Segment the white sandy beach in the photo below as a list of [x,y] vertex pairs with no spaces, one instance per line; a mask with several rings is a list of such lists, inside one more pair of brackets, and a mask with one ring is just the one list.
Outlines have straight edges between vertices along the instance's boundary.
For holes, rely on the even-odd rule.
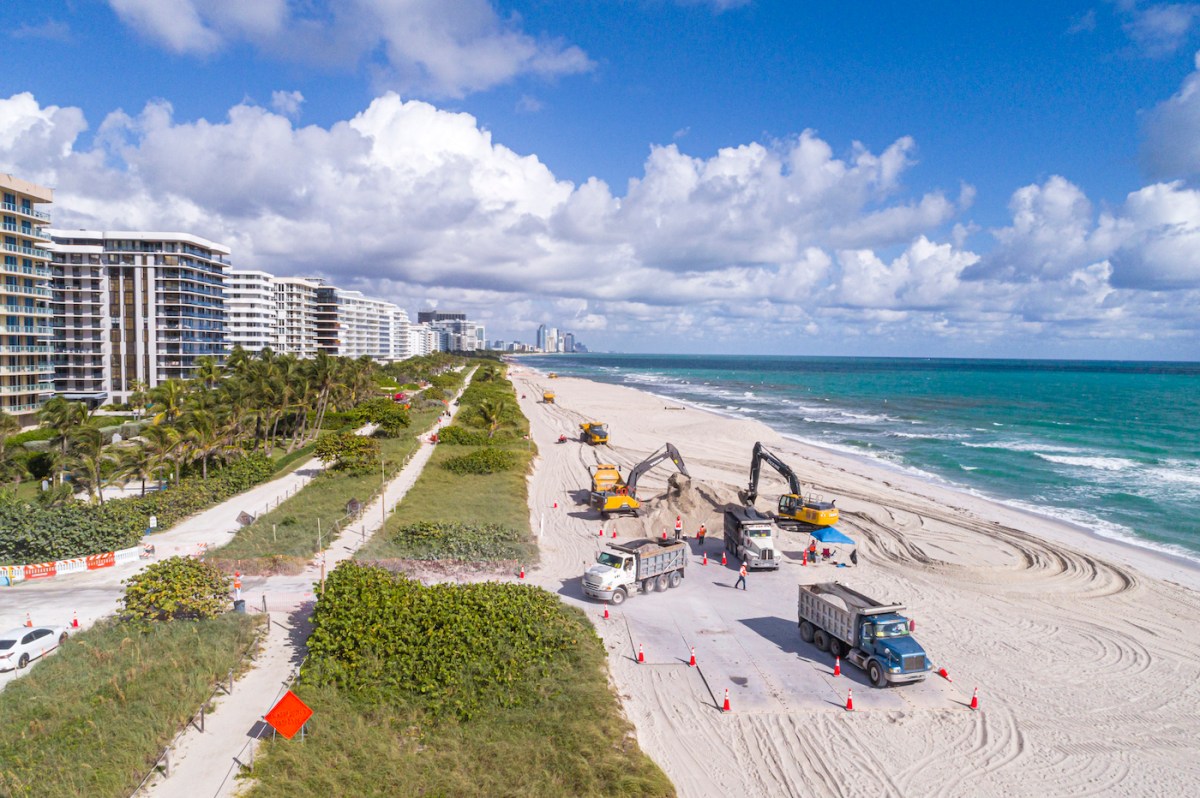
[[[725,418],[628,388],[566,378],[551,381],[518,362],[511,372],[540,453],[530,487],[533,528],[544,525],[541,564],[529,578],[587,610],[608,647],[611,674],[643,749],[666,771],[682,795],[980,796],[1189,795],[1200,792],[1200,634],[1200,575],[1191,565],[825,450],[790,441],[757,422]],[[859,541],[859,568],[801,567],[798,554],[809,538],[797,532],[783,533],[784,565],[778,571],[751,574],[748,591],[732,591],[735,563],[720,568],[721,505],[745,485],[753,442],[763,441],[792,465],[808,488],[837,501],[843,530]],[[953,677],[879,690],[851,665],[834,678],[828,654],[800,641],[796,627],[796,585],[836,579],[874,597],[906,603],[930,659]],[[582,596],[578,579],[614,526],[622,539],[660,534],[681,510],[689,536],[702,521],[709,529],[707,568],[695,543],[687,577],[679,590],[633,598],[602,620],[603,606]],[[642,484],[643,515],[604,525],[586,505],[587,464],[609,460],[627,469],[668,441],[678,446],[692,475],[691,487],[677,503],[664,496],[670,465],[651,472]],[[595,419],[610,424],[612,446],[592,448],[577,442],[578,422]],[[785,484],[765,468],[757,507],[770,510]],[[544,386],[557,391],[557,405],[538,403]],[[715,709],[729,688],[733,712]],[[980,711],[967,708],[974,687],[979,687]],[[855,712],[843,710],[848,688],[853,688]],[[646,647],[646,665],[635,662],[639,643]],[[700,668],[686,665],[693,645]]]

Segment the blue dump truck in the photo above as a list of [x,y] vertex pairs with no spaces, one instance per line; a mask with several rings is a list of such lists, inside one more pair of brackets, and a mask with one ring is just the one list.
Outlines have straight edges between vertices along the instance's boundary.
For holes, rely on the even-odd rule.
[[875,687],[922,681],[932,668],[923,648],[910,634],[910,622],[901,614],[905,608],[900,604],[882,604],[836,581],[799,586],[798,607],[799,634],[804,641],[844,658],[865,671]]

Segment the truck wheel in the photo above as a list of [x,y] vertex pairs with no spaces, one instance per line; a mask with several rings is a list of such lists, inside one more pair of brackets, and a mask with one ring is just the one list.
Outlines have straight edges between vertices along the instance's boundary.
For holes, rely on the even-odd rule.
[[618,589],[613,592],[610,601],[615,606],[619,606],[626,600],[626,594],[624,589]]
[[655,581],[655,590],[658,592],[664,592],[668,587],[668,577],[664,574],[657,577]]
[[668,579],[670,589],[678,587],[682,580],[682,574],[678,571],[672,571]]
[[871,661],[868,666],[868,676],[871,682],[875,687],[880,688],[886,687],[888,683],[884,669],[877,661]]
[[814,639],[814,628],[810,622],[806,621],[802,621],[799,626],[799,633],[802,640],[807,643],[812,643]]
[[827,649],[829,641],[829,638],[826,632],[822,629],[816,629],[814,633],[814,644],[818,649],[823,651]]
[[831,655],[835,657],[842,657],[846,652],[842,650],[843,648],[843,643],[830,635],[828,642],[828,650]]
[[644,580],[642,584],[642,592],[647,594],[653,591],[655,579],[653,578],[649,578]]

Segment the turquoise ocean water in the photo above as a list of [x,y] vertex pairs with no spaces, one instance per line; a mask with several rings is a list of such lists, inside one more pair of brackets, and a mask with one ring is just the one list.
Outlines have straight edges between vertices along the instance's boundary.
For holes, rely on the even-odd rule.
[[1200,363],[1146,363],[1083,361],[622,355],[529,356],[521,361],[542,370],[630,386],[725,414],[758,419],[789,437],[876,460],[916,475],[1080,525],[1095,533],[1170,552],[1200,562]]

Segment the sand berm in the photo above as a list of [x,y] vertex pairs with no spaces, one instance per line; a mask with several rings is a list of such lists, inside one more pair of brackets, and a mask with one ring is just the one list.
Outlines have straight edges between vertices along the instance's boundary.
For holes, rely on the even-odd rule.
[[[1188,563],[1092,535],[1080,529],[917,479],[893,470],[786,439],[760,423],[723,417],[629,388],[564,377],[553,380],[517,362],[511,373],[540,452],[530,483],[531,521],[541,535],[542,564],[528,578],[586,610],[606,643],[612,678],[643,749],[665,770],[683,796],[969,796],[1200,795],[1200,573]],[[843,530],[859,542],[860,566],[800,565],[807,534],[782,533],[783,565],[776,571],[751,572],[747,591],[733,590],[737,561],[720,567],[722,508],[745,485],[754,441],[764,441],[799,473],[807,488],[837,501]],[[916,623],[916,637],[953,682],[934,676],[919,684],[876,689],[851,665],[835,676],[829,655],[798,639],[796,585],[835,579],[878,599],[905,603]],[[616,529],[619,540],[660,534],[682,513],[691,553],[686,577],[679,589],[634,597],[602,619],[604,607],[581,594],[581,573]],[[668,492],[669,462],[650,473],[641,486],[643,516],[603,522],[586,504],[589,464],[613,461],[626,470],[669,441],[680,449],[691,475]],[[577,441],[580,421],[608,422],[613,445],[593,448]],[[786,485],[765,468],[758,507],[769,509]],[[710,531],[706,550],[692,537],[700,522]],[[558,393],[555,405],[539,402],[546,387]],[[729,689],[732,712],[718,710]],[[967,706],[977,686],[981,708]],[[843,708],[853,688],[854,712]],[[687,665],[693,647],[699,668]]]

